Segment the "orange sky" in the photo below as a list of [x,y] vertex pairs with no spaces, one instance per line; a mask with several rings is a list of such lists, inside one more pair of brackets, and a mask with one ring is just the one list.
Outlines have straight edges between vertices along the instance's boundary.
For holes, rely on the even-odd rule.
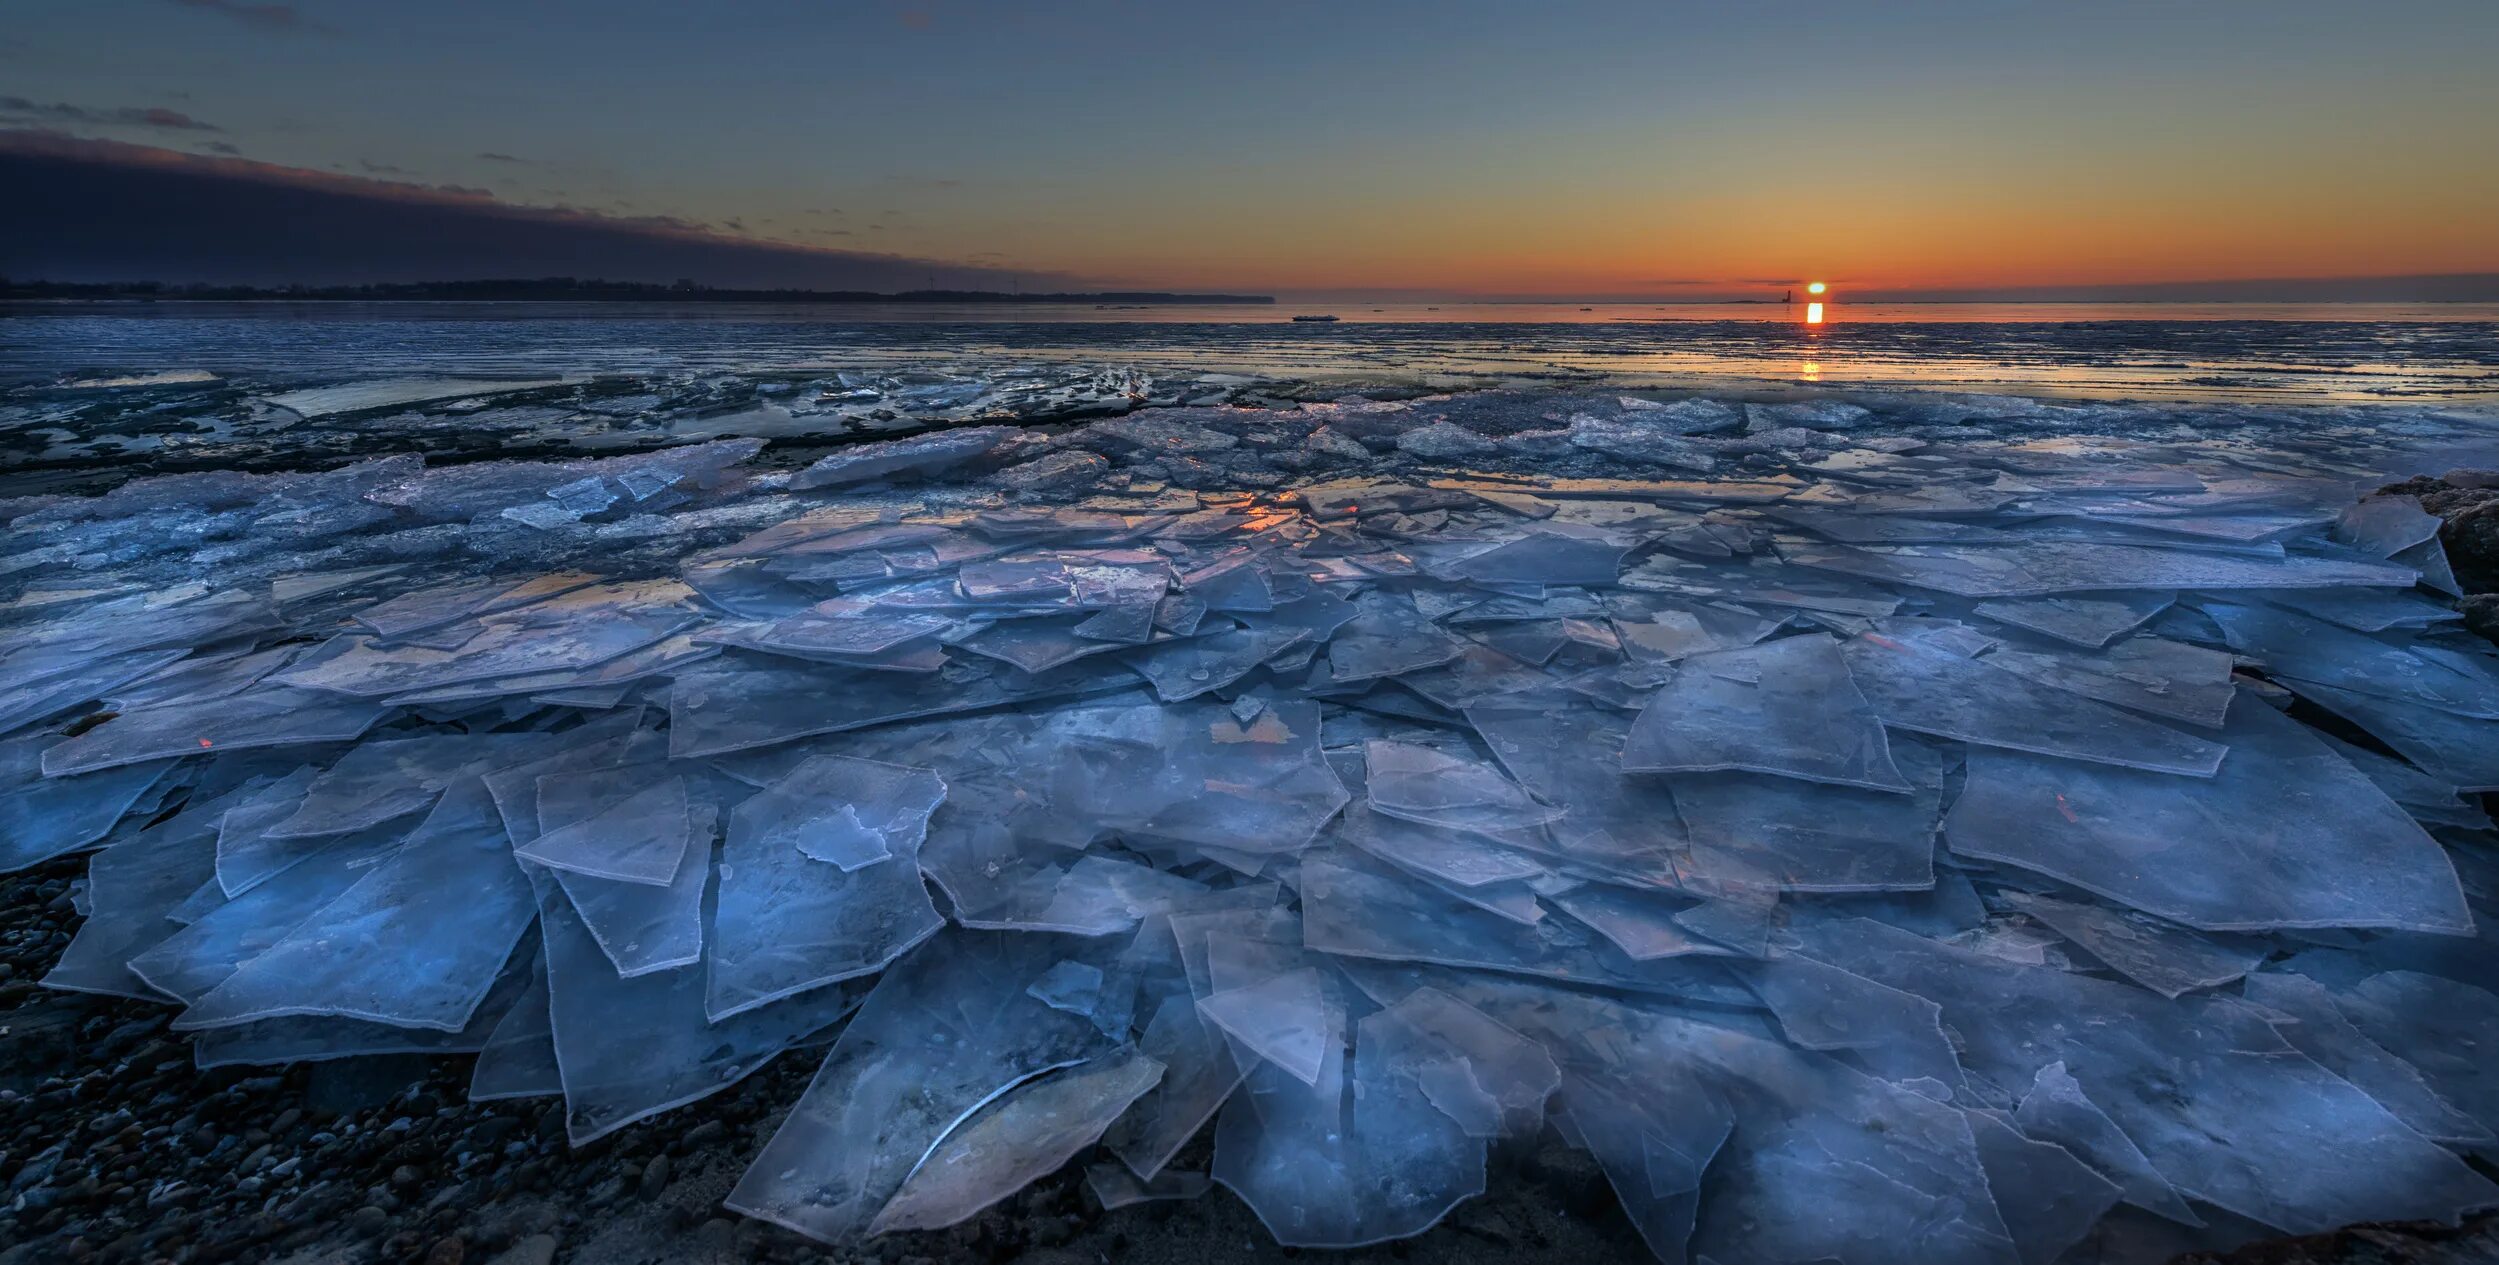
[[685,23],[674,6],[640,3],[327,0],[314,24],[240,23],[213,6],[155,6],[136,24],[117,0],[21,0],[0,51],[0,123],[385,181],[490,191],[501,203],[684,222],[724,236],[1132,287],[1529,296],[1745,294],[1811,273],[1863,290],[2499,271],[2499,4],[2488,0],[2093,0],[2089,3],[1800,0],[1776,7],[1607,0],[1528,6],[1485,0],[1277,0],[1250,6],[1087,0],[1038,7],[985,0],[741,7],[732,20]]

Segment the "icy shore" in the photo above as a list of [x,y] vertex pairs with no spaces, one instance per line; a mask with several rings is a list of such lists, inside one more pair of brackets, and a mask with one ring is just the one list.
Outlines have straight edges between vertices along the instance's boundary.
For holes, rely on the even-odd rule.
[[[2499,1100],[2473,1050],[2499,1038],[2499,967],[2485,928],[2499,873],[2477,792],[2499,788],[2499,663],[2459,622],[2435,519],[2375,486],[2490,454],[2491,419],[2466,411],[2138,406],[1919,395],[1721,399],[1498,391],[1392,401],[1162,407],[1058,426],[954,425],[774,469],[753,437],[596,458],[433,466],[393,456],[308,474],[191,473],[6,502],[0,868],[93,848],[78,936],[45,984],[169,1003],[202,1066],[402,1052],[474,1053],[476,1096],[560,1095],[576,1143],[718,1091],[777,1057],[822,1059],[813,1084],[727,1203],[830,1242],[952,1224],[1083,1155],[1106,1203],[1205,1188],[1170,1160],[1211,1127],[1212,1170],[1286,1245],[1344,1247],[1415,1234],[1485,1187],[1489,1151],[1549,1131],[1591,1154],[1661,1260],[2114,1261],[2375,1219],[2449,1220],[2499,1199],[2465,1158],[2498,1150]],[[280,404],[300,416],[421,402],[363,391]]]

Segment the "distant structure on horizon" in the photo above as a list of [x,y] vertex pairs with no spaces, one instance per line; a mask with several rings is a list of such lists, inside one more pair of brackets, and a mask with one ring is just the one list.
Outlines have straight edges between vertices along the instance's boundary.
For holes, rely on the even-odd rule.
[[0,299],[58,300],[303,301],[690,302],[841,303],[985,303],[1152,305],[1272,305],[1277,300],[1269,295],[1136,291],[1023,293],[982,290],[925,289],[895,292],[719,288],[700,285],[689,278],[663,284],[554,277],[352,285],[267,287],[150,282],[82,283],[0,280]]

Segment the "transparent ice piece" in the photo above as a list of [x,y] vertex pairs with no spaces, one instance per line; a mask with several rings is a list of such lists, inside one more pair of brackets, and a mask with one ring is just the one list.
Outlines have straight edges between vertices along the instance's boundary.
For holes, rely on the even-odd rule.
[[1122,661],[1153,684],[1159,697],[1166,702],[1183,702],[1232,685],[1282,651],[1306,640],[1307,634],[1298,628],[1241,628],[1161,642],[1122,656]]
[[1692,954],[1724,954],[1729,951],[1713,942],[1696,936],[1676,922],[1673,915],[1693,904],[1689,899],[1664,894],[1592,883],[1546,898],[1549,903],[1593,929],[1635,961]]
[[2222,735],[2232,750],[2214,778],[2195,779],[1981,748],[1969,751],[1967,785],[1945,821],[1948,844],[1959,855],[2027,868],[2148,913],[2206,931],[2369,926],[2467,935],[2473,923],[2445,852],[2405,812],[2297,722],[2250,698],[2234,706]]
[[844,446],[793,476],[791,487],[799,490],[845,486],[908,474],[926,476],[957,466],[990,452],[1018,434],[1016,428],[995,426],[958,428],[896,440]]
[[1469,1137],[1410,1081],[1397,1076],[1394,1039],[1372,1040],[1368,1019],[1357,1051],[1349,1051],[1341,1038],[1330,1044],[1314,1085],[1262,1066],[1224,1109],[1217,1127],[1213,1178],[1239,1194],[1279,1243],[1290,1247],[1353,1248],[1420,1233],[1460,1202],[1484,1190],[1484,1143]]
[[443,734],[404,739],[367,742],[357,745],[310,784],[296,812],[265,827],[263,833],[274,839],[344,834],[429,808],[455,778],[517,751],[529,736]]
[[2146,546],[2059,541],[1966,547],[1945,545],[1871,549],[1826,545],[1784,547],[1781,555],[1793,564],[1972,598],[2022,597],[2115,590],[2176,589],[2277,589],[2350,586],[2409,587],[2419,574],[2410,567],[2293,555],[2272,559]]
[[1522,882],[1547,875],[1549,866],[1531,857],[1464,830],[1415,823],[1378,812],[1374,806],[1349,805],[1338,827],[1339,836],[1352,845],[1410,871],[1463,887]]
[[2204,1224],[2121,1127],[2093,1103],[2061,1061],[2042,1066],[2014,1113],[2015,1124],[2029,1137],[2059,1145],[2088,1162],[2118,1185],[2123,1199],[2145,1210],[2189,1226]]
[[2176,600],[2173,592],[2148,592],[2144,593],[2114,593],[2096,597],[2051,597],[1991,600],[1979,603],[1973,610],[1980,617],[2034,632],[2087,649],[2098,649],[2142,626]]
[[1785,890],[1832,892],[1905,891],[1927,888],[1934,882],[1933,854],[1940,813],[1941,762],[1932,745],[1906,739],[1890,744],[1890,754],[1911,790],[1902,794],[1750,773],[1680,774],[1667,779],[1688,834],[1691,872],[1714,873],[1735,866]]
[[704,970],[693,964],[623,979],[550,879],[536,882],[548,970],[550,1027],[562,1080],[569,1140],[577,1147],[641,1119],[729,1088],[780,1053],[836,1021],[856,1007],[864,989],[826,988],[714,1023],[704,1014]]
[[2020,1253],[2021,1265],[2054,1265],[2120,1200],[2120,1189],[2060,1145],[2024,1137],[2001,1111],[1977,1110],[1968,1113],[1969,1124],[1996,1203]]
[[1163,1065],[1125,1045],[1118,1050],[1027,1083],[981,1109],[947,1135],[923,1159],[866,1229],[871,1235],[903,1230],[928,1230],[956,1224],[1062,1166],[1079,1151],[1093,1144],[1113,1121],[1163,1076]]
[[1402,877],[1349,853],[1305,856],[1301,874],[1306,941],[1313,950],[1345,956],[1457,966],[1548,977],[1627,990],[1746,1005],[1752,997],[1716,965],[1693,957],[1634,961],[1594,935],[1551,917],[1528,926],[1471,906],[1414,879]]
[[1449,755],[1433,748],[1410,743],[1374,739],[1365,745],[1365,770],[1370,806],[1381,815],[1445,830],[1489,832],[1528,829],[1562,817],[1564,810],[1540,803],[1489,763]]
[[1166,1171],[1149,1180],[1142,1180],[1120,1164],[1098,1163],[1086,1167],[1086,1186],[1106,1212],[1150,1201],[1171,1200],[1192,1200],[1202,1197],[1212,1186],[1211,1178],[1203,1172]]
[[2045,653],[2000,647],[1981,661],[2035,681],[2128,709],[2208,728],[2220,727],[2233,695],[2232,661],[2229,653],[2146,636],[2128,638],[2102,651]]
[[2472,792],[2499,790],[2499,727],[2489,721],[2434,707],[2305,681],[2291,681],[2294,691],[2366,730],[2429,775]]
[[387,829],[328,841],[323,849],[280,871],[227,902],[214,907],[130,961],[131,970],[162,995],[186,1002],[198,1001],[232,975],[241,964],[253,960],[301,926],[395,853],[402,844],[406,831]]
[[2483,719],[2499,719],[2499,675],[2466,657],[2443,655],[2407,639],[2370,636],[2277,609],[2209,601],[2203,608],[2222,628],[2234,651],[2263,660],[2270,674],[2292,683],[2308,682]]
[[2235,999],[2192,995],[2170,1000],[2131,985],[2004,961],[1863,920],[1791,926],[1812,956],[1939,1003],[1973,1081],[2025,1088],[2050,1064],[2061,1062],[2100,1112],[2113,1119],[2161,1178],[2179,1193],[2290,1233],[2313,1233],[2363,1220],[2449,1217],[2499,1197],[2499,1189],[2406,1126],[2355,1087],[2298,1054],[2278,1037],[2263,1012]]
[[1842,648],[1853,678],[1885,725],[1978,744],[2202,778],[2210,777],[2221,764],[2225,748],[2100,703],[1917,641],[1869,633],[1850,639]]
[[670,754],[678,759],[700,757],[919,717],[977,710],[1040,699],[1133,688],[1136,678],[1126,670],[1093,659],[1040,674],[1025,674],[997,662],[956,660],[927,680],[913,674],[765,666],[722,660],[720,666],[700,668],[676,677],[670,696]]
[[1466,644],[1441,630],[1417,610],[1409,598],[1377,589],[1355,600],[1356,616],[1338,629],[1327,649],[1333,677],[1338,682],[1366,681],[1437,666],[1460,656]]
[[553,774],[538,779],[542,833],[513,851],[516,856],[531,863],[603,879],[661,887],[670,886],[693,837],[693,814],[683,777],[668,777],[624,798],[611,801],[589,815],[568,821],[548,813],[548,801],[571,781],[597,774]]
[[946,795],[946,783],[933,771],[831,754],[809,756],[738,807],[739,816],[776,845],[792,847],[812,858],[853,871],[900,853],[915,854],[925,838],[929,816]]
[[1546,1101],[1562,1082],[1559,1069],[1544,1048],[1442,990],[1421,987],[1364,1022],[1363,1040],[1385,1040],[1395,1048],[1381,1052],[1401,1077],[1411,1076],[1424,1095],[1472,1137],[1534,1137],[1544,1123]]
[[1618,577],[1621,561],[1631,542],[1617,535],[1600,529],[1564,522],[1547,522],[1518,537],[1463,559],[1451,569],[1463,578],[1487,582],[1519,582],[1547,585],[1612,585]]
[[[2285,1016],[2291,1022],[2274,1024],[2283,1038],[2320,1065],[2355,1085],[2402,1121],[2426,1137],[2453,1145],[2486,1145],[2494,1141],[2492,1129],[2444,1100],[2411,1062],[2388,1051],[2355,1026],[2338,1007],[2336,996],[2320,983],[2296,974],[2268,972],[2247,976],[2243,992],[2250,1001]],[[2390,1035],[2409,1036],[2400,1025],[2385,1025]]]
[[283,1015],[332,1015],[400,1026],[456,1031],[466,1026],[532,919],[533,905],[527,882],[513,863],[508,840],[483,785],[472,780],[454,788],[390,859],[191,1005],[173,1025],[191,1031]]
[[556,869],[551,872],[581,921],[624,978],[691,963],[702,956],[702,910],[712,866],[711,843],[716,828],[716,809],[704,804],[694,809],[691,838],[668,885],[654,886]]
[[1234,1038],[1244,1048],[1314,1087],[1329,1052],[1343,1043],[1346,1018],[1342,1009],[1325,998],[1319,970],[1308,967],[1243,987],[1219,991],[1198,1001],[1199,1014]]
[[1196,1134],[1240,1084],[1255,1060],[1237,1059],[1217,1031],[1204,1021],[1190,995],[1168,996],[1150,1018],[1138,1045],[1144,1053],[1166,1065],[1163,1079],[1111,1128],[1103,1141],[1139,1180],[1152,1181],[1165,1171],[1165,1166]]
[[391,711],[378,704],[313,691],[262,686],[240,696],[195,703],[166,705],[124,714],[43,751],[43,774],[53,778],[144,762],[211,752],[353,740]]
[[2461,981],[2415,971],[2397,970],[2376,973],[2335,994],[2336,1007],[2370,1040],[2413,1065],[2429,1089],[2485,1127],[2499,1132],[2499,1068],[2494,1068],[2487,1052],[2499,1046],[2499,994]]
[[86,878],[89,903],[84,923],[42,981],[45,987],[158,1001],[163,997],[127,968],[129,958],[181,930],[168,915],[214,874],[213,817],[207,823],[184,814],[102,849],[89,863]]
[[1851,679],[1850,667],[1830,637],[1814,635],[1778,639],[1755,646],[1696,656],[1679,664],[1674,678],[1655,696],[1633,724],[1623,750],[1622,767],[1629,773],[1740,770],[1881,790],[1905,791],[1911,788],[1892,760],[1881,722]]
[[497,1023],[477,1057],[470,1081],[470,1101],[556,1096],[563,1092],[561,1071],[557,1063],[549,1014],[549,997],[542,951],[526,989]]
[[14,872],[97,843],[172,767],[171,761],[111,762],[100,772],[65,777],[49,768],[49,757],[60,749],[49,734],[38,734],[0,742],[0,873]]
[[2068,938],[2118,974],[2167,997],[2226,984],[2247,974],[2265,959],[2264,948],[2227,945],[2141,915],[2096,905],[2005,891],[2003,899]]
[[726,1199],[729,1207],[828,1242],[857,1238],[943,1140],[987,1104],[1036,1076],[1084,1063],[1116,1048],[1086,1019],[1047,1006],[1024,991],[1032,980],[1067,953],[1070,941],[1047,934],[950,931],[884,974],[835,1044],[802,1097]]
[[814,988],[879,971],[945,925],[929,898],[912,843],[900,843],[887,859],[851,871],[807,855],[793,842],[789,805],[766,792],[739,805],[733,812],[719,867],[717,926],[707,962],[706,1012],[716,1021]]
[[2399,495],[2379,495],[2366,498],[2344,510],[2332,530],[2333,539],[2376,557],[2390,557],[2438,537],[2443,520],[2424,511],[2418,498]]

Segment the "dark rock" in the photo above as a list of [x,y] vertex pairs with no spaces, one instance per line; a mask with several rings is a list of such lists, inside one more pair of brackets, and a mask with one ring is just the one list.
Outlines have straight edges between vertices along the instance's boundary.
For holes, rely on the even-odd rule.
[[2438,477],[2420,476],[2380,488],[2377,493],[2416,496],[2425,511],[2443,520],[2439,538],[2460,586],[2469,594],[2499,591],[2499,471],[2457,469]]

